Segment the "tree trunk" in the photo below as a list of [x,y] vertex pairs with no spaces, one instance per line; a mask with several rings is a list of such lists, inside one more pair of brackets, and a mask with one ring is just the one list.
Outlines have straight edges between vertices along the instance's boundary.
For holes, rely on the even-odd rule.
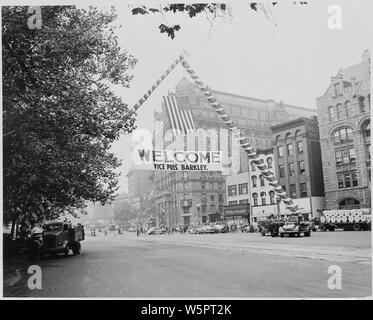
[[16,237],[15,233],[16,227],[15,229],[16,225],[16,220],[14,217],[12,220],[11,233],[12,239]]

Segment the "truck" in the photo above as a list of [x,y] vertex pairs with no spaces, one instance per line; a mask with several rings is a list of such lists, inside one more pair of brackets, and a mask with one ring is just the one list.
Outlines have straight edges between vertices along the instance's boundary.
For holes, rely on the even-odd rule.
[[272,218],[266,219],[260,222],[258,226],[259,226],[259,231],[262,236],[270,235],[273,237],[277,237],[279,234],[279,230],[285,223],[286,222],[282,219],[275,219],[274,217]]
[[74,227],[70,223],[66,222],[61,222],[49,222],[43,225],[43,231],[40,245],[38,249],[41,257],[43,257],[45,254],[56,255],[59,253],[63,253],[67,256],[71,249],[74,255],[80,254],[81,248],[80,242],[85,239],[84,226],[80,224]]
[[310,237],[311,235],[311,225],[308,220],[307,222],[303,216],[303,215],[299,214],[299,215],[290,216],[286,221],[284,225],[279,228],[279,234],[282,238],[286,235],[290,236],[290,237],[294,236],[298,236],[299,238],[303,233],[304,237]]
[[350,231],[371,230],[371,220],[370,209],[369,208],[365,209],[360,209],[338,210],[323,210],[319,220],[319,231],[335,231],[335,229],[342,229],[346,231]]

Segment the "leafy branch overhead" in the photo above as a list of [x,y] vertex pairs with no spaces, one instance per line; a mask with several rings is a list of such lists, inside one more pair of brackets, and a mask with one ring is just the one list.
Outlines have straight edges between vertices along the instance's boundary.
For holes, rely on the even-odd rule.
[[[144,6],[132,8],[132,14],[137,15],[156,14],[184,12],[191,18],[195,17],[200,14],[205,13],[214,17],[212,18],[228,16],[231,14],[231,9],[228,4],[220,3],[211,3],[209,4],[171,4],[158,8],[151,8]],[[266,8],[262,2],[249,2],[248,5],[249,9],[256,11],[261,10],[268,19],[271,15],[269,7],[277,6],[278,2],[269,2]],[[170,25],[160,24],[159,28],[161,33],[167,34],[173,40],[175,36],[175,31],[179,31],[182,27],[178,24],[174,25]],[[308,1],[293,1],[294,5],[298,4],[302,5],[306,5]]]
[[134,112],[117,96],[110,89],[112,84],[128,87],[132,77],[127,73],[136,63],[136,59],[118,46],[115,21],[117,17],[115,11],[103,12],[95,8],[81,9],[65,6],[43,6],[42,10],[43,24],[41,29],[28,29],[27,22],[29,16],[27,7],[2,7],[3,108],[4,188],[4,223],[16,219],[20,214],[36,212],[39,206],[47,200],[51,203],[50,210],[39,217],[56,216],[64,212],[84,208],[86,201],[106,203],[112,200],[118,187],[118,174],[116,170],[120,165],[120,161],[109,150],[112,142],[118,138],[121,133],[131,132],[134,127]]

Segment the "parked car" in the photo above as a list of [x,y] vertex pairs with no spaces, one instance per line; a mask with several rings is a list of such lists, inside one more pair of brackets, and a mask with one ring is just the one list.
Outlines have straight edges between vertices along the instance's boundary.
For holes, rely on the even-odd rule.
[[151,228],[146,232],[150,235],[155,235],[164,234],[166,233],[166,229],[162,227],[154,227],[152,228]]
[[137,229],[135,228],[137,227],[131,226],[127,228],[127,231],[130,232],[136,232]]
[[217,222],[218,223],[215,223],[211,225],[213,229],[214,229],[216,233],[225,233],[229,232],[229,228],[225,223],[221,223]]

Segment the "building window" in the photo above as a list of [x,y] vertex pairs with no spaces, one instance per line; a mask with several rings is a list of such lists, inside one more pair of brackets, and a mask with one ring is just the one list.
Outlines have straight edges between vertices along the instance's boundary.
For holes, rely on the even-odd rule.
[[298,141],[297,144],[297,150],[298,154],[302,154],[303,152],[303,141]]
[[186,190],[188,189],[188,184],[184,182],[183,185],[183,189]]
[[288,144],[287,147],[287,152],[289,156],[292,156],[293,154],[293,144]]
[[218,183],[218,189],[221,190],[222,188],[222,183]]
[[214,201],[214,195],[211,195],[210,198],[211,201]]
[[290,187],[290,197],[292,198],[296,198],[297,196],[296,190],[296,186],[295,184],[291,184]]
[[219,196],[219,201],[223,201],[223,194],[219,193],[218,198]]
[[246,183],[242,183],[244,184],[239,184],[239,193],[240,195],[245,194],[249,193],[248,192],[248,184]]
[[348,198],[343,200],[339,203],[339,208],[342,209],[353,209],[360,208],[360,204],[358,200],[352,198]]
[[255,188],[257,187],[257,177],[256,176],[252,176],[251,178],[252,182],[252,187]]
[[300,174],[304,174],[306,173],[305,169],[305,165],[303,160],[301,161],[299,161],[299,172]]
[[286,186],[281,186],[282,187],[282,191],[283,189],[286,193]]
[[268,168],[272,168],[273,166],[273,160],[270,156],[268,159],[267,157],[267,164]]
[[333,137],[334,144],[335,146],[342,145],[353,142],[352,129],[350,128],[342,128],[334,132]]
[[228,196],[236,196],[237,194],[237,186],[235,185],[230,185],[232,186],[228,186]]
[[212,204],[210,206],[210,211],[211,213],[215,213],[216,211],[215,206],[216,205]]
[[249,202],[249,200],[247,199],[242,199],[244,200],[239,200],[239,204],[248,204]]
[[280,177],[285,177],[285,166],[281,164],[280,166],[279,164],[279,169]]
[[252,172],[256,171],[256,167],[254,163],[255,162],[251,162],[251,171],[254,171]]
[[276,203],[275,196],[275,192],[274,191],[270,191],[269,194],[270,198],[270,202],[271,204],[275,204]]
[[356,162],[356,153],[354,148],[352,147],[348,148],[347,148],[339,150],[335,152],[336,165],[339,166],[354,163]]
[[300,191],[301,197],[307,197],[307,190],[306,183],[301,183],[300,186]]
[[342,86],[340,82],[339,82],[334,85],[335,89],[335,93],[338,97],[338,95],[342,95]]
[[358,185],[358,178],[356,170],[351,172],[347,172],[339,173],[337,175],[338,189],[342,189],[346,188],[357,187]]
[[338,120],[338,112],[336,107],[331,106],[328,111],[329,115],[329,120],[332,121]]
[[343,106],[343,115],[346,119],[349,115],[350,101],[346,101]]
[[358,102],[359,106],[361,112],[366,112],[365,103],[365,98],[361,96],[358,98]]
[[261,198],[261,201],[262,205],[266,205],[266,193],[265,192],[261,192],[260,194]]
[[370,140],[371,132],[370,124],[370,120],[369,120],[365,122],[362,127],[363,133],[364,141],[368,141]]
[[278,157],[283,157],[284,155],[284,153],[283,146],[279,146],[278,149]]
[[258,204],[258,195],[259,194],[255,193],[253,195],[253,202],[254,206],[257,206]]
[[263,174],[262,173],[259,177],[260,181],[260,186],[263,187],[265,186],[265,178]]
[[351,173],[352,187],[357,187],[358,185],[358,176],[356,171],[355,171]]
[[183,177],[184,179],[188,179],[188,172],[186,171],[183,172]]
[[206,205],[202,205],[201,208],[201,210],[202,214],[206,214]]
[[289,171],[289,175],[291,176],[295,176],[295,170],[294,163],[289,163],[288,165]]
[[201,182],[201,189],[204,190],[206,189],[206,185],[205,182]]
[[214,185],[211,181],[210,185],[210,189],[213,190],[214,189]]

